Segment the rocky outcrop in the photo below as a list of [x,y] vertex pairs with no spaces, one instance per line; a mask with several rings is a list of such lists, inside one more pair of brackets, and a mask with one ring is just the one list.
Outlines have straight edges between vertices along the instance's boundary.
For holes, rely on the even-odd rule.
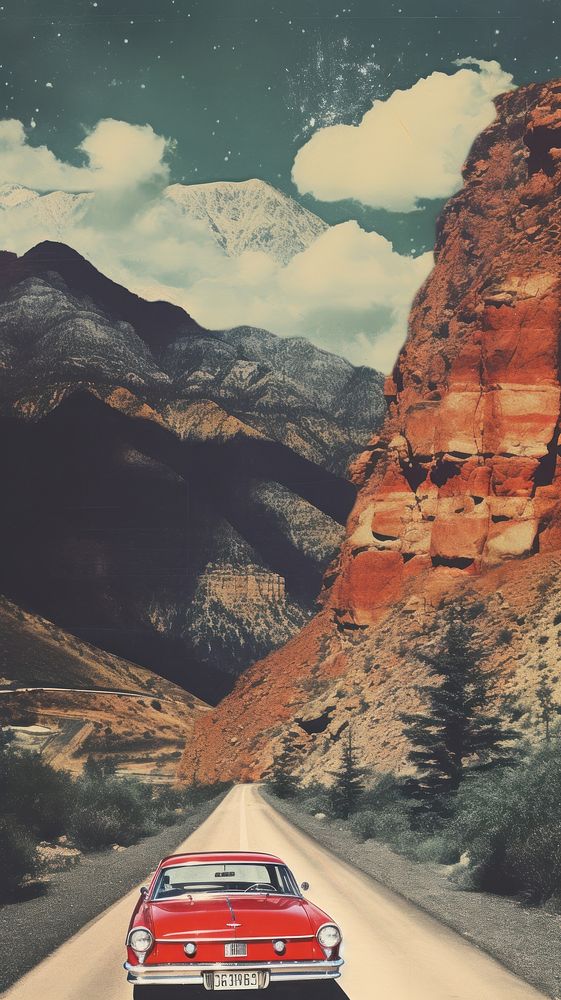
[[[0,253],[0,467],[7,487],[0,496],[0,591],[94,643],[158,671],[212,702],[223,696],[243,667],[289,639],[310,616],[323,572],[338,547],[355,492],[345,473],[349,460],[368,438],[366,415],[350,420],[349,399],[365,398],[380,415],[383,408],[381,376],[296,340],[282,341],[268,333],[244,328],[216,333],[203,330],[183,310],[163,302],[146,302],[103,276],[69,247],[44,243],[22,257]],[[232,588],[215,586],[221,572],[231,575]],[[232,596],[255,586],[255,595],[242,600]]]
[[326,604],[335,610],[341,623],[364,625],[376,620],[379,608],[396,599],[413,578],[437,570],[445,585],[450,573],[474,574],[509,560],[559,548],[561,484],[558,443],[560,410],[559,362],[561,218],[561,84],[528,87],[497,99],[497,121],[477,139],[466,164],[464,189],[447,204],[438,226],[435,269],[413,303],[409,336],[386,388],[390,412],[383,429],[354,465],[354,477],[361,489],[350,521],[335,581],[325,594]]
[[[352,466],[352,476],[359,489],[340,554],[325,576],[322,597],[324,610],[289,645],[253,667],[200,730],[208,744],[201,766],[208,777],[216,772],[219,747],[235,740],[232,774],[262,775],[287,730],[301,749],[303,770],[318,777],[338,760],[338,738],[350,723],[367,764],[400,767],[406,753],[399,714],[417,706],[416,686],[425,680],[419,649],[429,650],[442,627],[445,603],[461,599],[471,610],[490,664],[502,672],[505,690],[527,698],[529,726],[536,721],[531,695],[542,671],[558,686],[556,663],[561,536],[560,397],[559,363],[561,223],[561,82],[523,88],[497,99],[497,120],[476,140],[465,167],[465,186],[447,205],[437,226],[436,267],[413,303],[408,338],[385,390],[389,408],[386,422]],[[327,720],[321,733],[308,732],[299,721]]]
[[286,599],[285,582],[280,575],[268,572],[259,566],[247,566],[241,574],[236,567],[226,564],[219,565],[210,563],[205,568],[204,572],[199,579],[198,590],[203,601],[219,600],[233,605],[257,602],[267,605],[279,603],[284,604]]
[[240,663],[248,664],[262,658],[271,649],[282,645],[306,623],[310,616],[304,601],[299,601],[286,592],[286,580],[279,574],[270,572],[260,565],[209,562],[198,577],[192,598],[188,603],[178,601],[175,595],[164,592],[155,598],[149,609],[149,622],[156,630],[181,637],[208,678],[213,680],[212,701],[216,699],[240,672]]

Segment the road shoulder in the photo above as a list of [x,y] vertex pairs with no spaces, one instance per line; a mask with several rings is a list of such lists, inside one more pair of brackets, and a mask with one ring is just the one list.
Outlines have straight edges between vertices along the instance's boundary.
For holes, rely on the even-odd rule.
[[6,990],[22,976],[92,920],[139,884],[156,865],[161,858],[174,849],[203,823],[224,798],[225,793],[191,810],[182,822],[166,828],[121,851],[107,850],[85,855],[81,863],[74,868],[53,874],[45,894],[26,900],[0,906],[0,938],[3,944],[3,956],[0,968],[0,993]]
[[414,862],[393,852],[385,845],[374,841],[358,842],[342,821],[323,821],[302,812],[292,803],[279,800],[261,789],[262,797],[291,823],[334,854],[434,917],[489,954],[518,976],[556,1000],[561,1000],[561,952],[559,946],[561,918],[542,909],[526,907],[515,901],[484,893],[466,892],[457,889],[450,883],[444,866]]

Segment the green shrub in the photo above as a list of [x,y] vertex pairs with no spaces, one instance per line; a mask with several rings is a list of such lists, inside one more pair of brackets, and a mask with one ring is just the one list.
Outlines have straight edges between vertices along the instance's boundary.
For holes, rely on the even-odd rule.
[[186,807],[187,803],[187,796],[186,789],[176,786],[167,786],[167,785],[155,790],[153,798],[155,805],[163,810],[172,810]]
[[182,814],[186,813],[191,807],[189,796],[191,790],[189,787],[173,786],[165,786],[154,788],[151,805],[151,811],[154,822],[161,826],[170,826],[180,821]]
[[382,810],[388,805],[403,801],[402,783],[391,773],[384,772],[382,773],[375,773],[372,777],[370,786],[364,791],[361,802],[363,808],[370,808],[373,810]]
[[401,851],[410,854],[417,840],[411,831],[407,803],[404,797],[401,782],[392,774],[385,773],[375,776],[373,785],[362,794],[361,808],[350,820],[350,827],[359,839],[378,839]]
[[98,809],[93,812],[89,805],[81,805],[75,812],[72,818],[70,826],[70,835],[79,847],[86,852],[109,846],[114,843],[119,842],[123,829],[123,817],[119,811],[106,808]]
[[446,835],[434,835],[430,837],[416,842],[413,849],[413,855],[416,861],[423,863],[435,863],[445,865],[451,865],[457,863],[459,859],[456,850]]
[[184,802],[193,806],[203,803],[229,790],[232,786],[233,782],[223,782],[205,783],[207,784],[196,783],[185,787],[185,797]]
[[535,753],[516,769],[491,772],[465,782],[456,798],[455,813],[449,834],[450,847],[459,855],[467,851],[470,859],[470,870],[464,877],[475,888],[503,894],[519,895],[538,904],[561,894],[561,770],[559,766],[559,746],[552,744]]
[[69,824],[69,834],[84,851],[94,850],[109,846],[114,843],[127,846],[156,831],[160,827],[178,822],[177,810],[200,804],[216,796],[230,787],[229,783],[200,784],[184,787],[165,787],[157,790],[148,784],[133,780],[84,775],[75,782],[75,805]]
[[151,787],[132,780],[108,779],[102,780],[85,776],[76,782],[76,804],[69,825],[69,834],[83,850],[94,850],[115,843],[128,846],[154,830],[151,805],[152,795]]
[[0,898],[7,899],[14,895],[20,886],[25,876],[34,874],[37,869],[36,845],[32,837],[27,830],[14,822],[11,817],[0,818]]
[[364,810],[356,813],[349,818],[349,827],[354,836],[361,841],[377,838],[379,831],[378,818],[375,813],[368,810]]
[[73,789],[72,779],[67,775],[54,769],[40,759],[37,755],[12,752],[8,749],[0,754],[0,800],[2,804],[2,811],[5,816],[13,816],[16,823],[22,826],[39,839],[51,839],[65,832],[67,826],[69,811],[72,807]]
[[328,788],[317,781],[299,789],[297,797],[300,808],[305,812],[311,815],[318,813],[330,815],[331,811],[330,797]]
[[161,825],[168,826],[172,825],[178,821],[181,812],[185,811],[188,807],[186,799],[185,790],[175,786],[164,786],[155,790],[152,799],[152,814],[155,822]]

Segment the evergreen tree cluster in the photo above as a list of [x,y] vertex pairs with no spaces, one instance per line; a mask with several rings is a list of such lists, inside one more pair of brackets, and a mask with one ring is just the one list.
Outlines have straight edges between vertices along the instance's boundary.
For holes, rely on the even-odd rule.
[[412,818],[420,826],[433,826],[451,814],[453,796],[465,778],[498,767],[515,765],[519,759],[519,734],[499,712],[493,709],[491,692],[498,674],[482,667],[482,653],[474,625],[462,607],[450,610],[443,641],[435,654],[420,654],[428,668],[430,681],[417,689],[425,706],[419,712],[403,714],[404,733],[412,747],[407,757],[416,771],[404,784],[405,794],[413,800]]

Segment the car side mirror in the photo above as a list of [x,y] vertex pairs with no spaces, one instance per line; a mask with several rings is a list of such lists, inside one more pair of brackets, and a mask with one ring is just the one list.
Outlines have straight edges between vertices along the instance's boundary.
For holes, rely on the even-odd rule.
[[301,889],[305,892],[306,892],[310,889],[310,885],[307,881],[303,881],[301,884]]
[[142,886],[140,889],[140,894],[142,897],[146,897],[148,893],[148,889],[146,886]]

